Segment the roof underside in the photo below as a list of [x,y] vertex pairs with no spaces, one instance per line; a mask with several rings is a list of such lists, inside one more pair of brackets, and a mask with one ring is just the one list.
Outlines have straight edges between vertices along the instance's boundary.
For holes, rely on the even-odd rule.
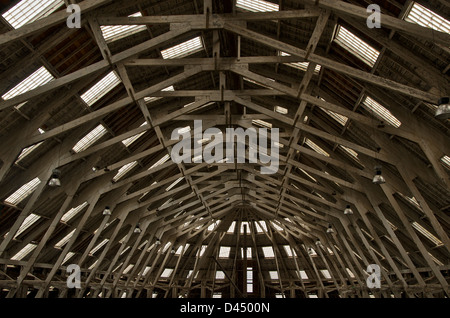
[[[450,121],[434,118],[440,96],[449,96],[450,42],[450,8],[442,1],[373,0],[382,9],[381,28],[367,28],[366,1],[256,0],[81,1],[81,28],[68,28],[65,1],[49,0],[40,9],[28,10],[36,0],[9,1],[0,11],[0,168],[0,264],[0,297],[370,297],[448,297],[450,184]],[[225,137],[228,128],[255,128],[260,138],[267,127],[272,149],[279,149],[279,165],[274,173],[264,173],[265,157],[250,161],[254,149],[245,138],[245,163],[227,158],[226,148],[216,147],[217,160],[208,163],[192,151],[189,162],[174,162],[171,150],[178,143],[171,135],[180,129],[195,138],[194,120],[202,121],[202,131],[217,127]],[[66,267],[72,263],[81,266],[82,289],[66,288]],[[366,283],[370,263],[381,267],[381,288],[369,289]],[[212,138],[203,135],[191,145],[207,150]],[[54,169],[60,170],[61,187],[48,186]],[[371,181],[378,166],[387,182],[379,186]],[[347,206],[354,214],[343,214]],[[103,214],[107,206],[112,215]]]

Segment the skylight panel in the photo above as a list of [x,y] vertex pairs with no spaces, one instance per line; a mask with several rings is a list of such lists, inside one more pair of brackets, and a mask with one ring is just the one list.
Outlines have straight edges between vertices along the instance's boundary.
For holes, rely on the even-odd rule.
[[276,110],[274,111],[280,114],[288,114],[288,109],[280,106],[275,106],[274,110]]
[[199,257],[203,256],[203,254],[205,251],[207,247],[206,245],[202,245],[200,249],[198,250],[197,254]]
[[113,181],[116,182],[118,181],[135,167],[136,167],[138,163],[136,160],[125,165],[121,168],[119,170],[115,176],[114,175]]
[[151,267],[152,266],[146,266],[142,274],[142,276],[146,276],[149,271],[150,271]]
[[[17,164],[18,163],[29,155],[36,149],[45,142],[43,141],[41,142],[36,144],[29,147],[25,148],[21,151],[21,153],[17,159],[15,163]],[[46,132],[41,129],[39,129],[39,131],[42,135],[44,132]]]
[[107,133],[107,131],[105,127],[101,124],[100,124],[78,142],[72,149],[75,153],[78,153],[83,151],[87,149],[96,142]]
[[426,27],[442,32],[446,33],[450,33],[450,22],[427,8],[423,6],[418,3],[414,2],[408,14],[405,18],[405,21],[415,23],[420,25]]
[[[163,97],[145,97],[144,100],[147,103],[153,102],[161,99]],[[164,92],[171,91],[175,91],[174,86],[172,85],[170,86],[165,88],[160,91],[166,91]]]
[[358,160],[359,162],[358,153],[352,149],[342,145],[339,145],[340,150],[341,149],[349,155],[356,160]]
[[[3,95],[2,94],[2,99],[7,100],[23,94],[36,88],[48,83],[54,79],[53,75],[43,66],[42,66],[13,88]],[[28,102],[25,102],[15,107],[19,109]]]
[[351,278],[355,278],[355,276],[349,268],[346,268],[346,270],[348,274]]
[[166,268],[161,275],[161,278],[169,278],[171,275],[174,269]]
[[15,260],[20,261],[24,258],[31,252],[35,249],[37,245],[35,244],[29,243],[31,244],[28,244],[16,254],[12,257],[11,256],[11,260]]
[[304,280],[309,279],[309,278],[305,271],[301,270],[300,272],[300,276],[302,280],[303,279]]
[[346,116],[342,115],[324,108],[320,107],[322,110],[339,123],[340,125],[345,126],[346,122],[347,124],[348,119]]
[[[101,30],[104,38],[107,43],[109,43],[129,36],[140,32],[146,30],[146,25],[107,25],[105,26],[101,26]],[[142,14],[139,12],[128,16],[129,17],[142,17]]]
[[[124,140],[121,142],[127,147],[128,147],[136,141],[145,134],[145,131],[143,132],[131,137]],[[142,127],[147,124],[146,123],[146,122],[139,126]]]
[[202,40],[200,36],[199,36],[192,39],[179,44],[167,49],[161,51],[162,56],[164,59],[168,59],[181,58],[191,55],[200,51],[203,49],[203,45]]
[[22,0],[2,15],[4,19],[16,29],[24,25],[35,21],[41,18],[45,17],[49,15],[63,5],[64,5],[64,0]]
[[244,221],[245,222],[241,222],[240,227],[240,234],[244,234],[244,224],[246,227],[246,233],[249,234],[250,234],[250,227],[248,222]]
[[14,239],[24,232],[42,217],[32,213],[27,217],[25,219],[17,232],[14,237]]
[[270,279],[275,280],[279,279],[278,271],[269,271],[269,273]]
[[[247,247],[245,250],[246,250],[247,258],[247,259],[251,259],[252,257],[252,249],[251,247]],[[244,257],[244,248],[241,248],[241,258],[243,259]]]
[[411,224],[414,229],[415,229],[424,236],[437,246],[439,246],[443,245],[442,241],[428,231],[422,226],[416,222],[414,222]]
[[24,185],[6,199],[5,198],[5,203],[7,203],[11,205],[16,205],[23,201],[26,198],[32,193],[33,193],[41,182],[39,178],[35,178],[29,182]]
[[306,138],[305,143],[307,145],[316,152],[325,156],[330,157],[330,155],[320,147],[312,141],[310,139]]
[[402,124],[396,117],[392,115],[390,111],[380,104],[373,99],[368,96],[366,96],[366,97],[363,103],[362,103],[368,110],[372,112],[378,117],[394,127],[399,128]]
[[443,165],[448,169],[450,169],[450,157],[446,155],[444,156],[440,159],[440,160]]
[[335,41],[337,43],[359,58],[364,62],[370,66],[373,67],[377,60],[380,52],[375,49],[371,46],[359,38],[342,26],[339,26],[336,34]]
[[134,264],[130,264],[124,269],[123,274],[127,274],[134,266]]
[[263,253],[265,258],[273,258],[275,257],[274,253],[273,248],[272,246],[264,246],[262,247]]
[[[308,68],[309,64],[309,62],[294,62],[290,63],[283,63],[289,66],[306,72]],[[319,73],[321,69],[321,65],[318,64],[317,63],[314,72],[314,74],[318,74]],[[281,51],[280,52],[280,56],[291,56],[291,54]]]
[[61,265],[63,265],[72,258],[75,254],[74,252],[68,252],[63,260]]
[[219,250],[219,258],[229,258],[231,250],[231,247],[223,246],[221,246]]
[[320,270],[320,271],[325,278],[327,279],[331,279],[331,276],[328,270],[324,269],[325,270]]
[[67,222],[71,219],[86,207],[88,204],[89,203],[85,202],[84,203],[76,207],[71,209],[62,216],[61,221],[63,222]]
[[170,185],[165,189],[165,191],[169,191],[174,187],[185,178],[183,177],[181,177],[176,180]]
[[103,78],[82,95],[81,96],[82,100],[89,106],[93,105],[104,96],[114,88],[121,82],[113,70]]
[[70,239],[73,235],[75,231],[75,229],[74,229],[56,244],[55,243],[55,248],[59,248],[59,249],[63,247]]
[[279,5],[274,3],[262,0],[237,0],[236,5],[236,7],[249,11],[254,12],[264,12],[279,11]]
[[161,159],[151,166],[148,170],[150,170],[159,166],[163,164],[169,160],[170,156],[168,154],[164,156]]
[[262,120],[252,120],[252,124],[258,126],[262,127],[263,128],[271,129],[272,128],[272,124]]
[[285,251],[289,258],[290,257],[296,256],[296,254],[295,250],[291,249],[292,248],[288,245],[284,245],[283,247]]
[[222,271],[216,271],[215,279],[217,280],[221,280],[225,279],[225,273]]
[[92,255],[94,254],[106,244],[108,243],[109,239],[105,239],[101,242],[95,247],[91,250],[89,254]]
[[231,234],[234,233],[235,228],[236,224],[236,223],[237,222],[233,221],[230,226],[228,230],[227,229],[227,233]]
[[211,232],[212,231],[220,224],[220,220],[219,220],[215,221],[216,222],[210,224],[207,229],[207,231]]

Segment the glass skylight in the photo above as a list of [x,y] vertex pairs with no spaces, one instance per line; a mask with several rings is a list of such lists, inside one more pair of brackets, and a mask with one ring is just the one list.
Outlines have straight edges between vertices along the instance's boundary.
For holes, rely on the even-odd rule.
[[270,129],[272,128],[272,124],[262,120],[252,120],[252,124],[253,124],[257,126],[261,126],[259,127]]
[[202,50],[203,48],[202,38],[199,36],[192,39],[179,44],[167,49],[161,51],[162,56],[164,59],[168,59],[181,58],[198,52]]
[[123,166],[123,167],[119,169],[118,173],[114,176],[113,181],[116,182],[119,180],[135,167],[138,163],[139,162],[135,161],[133,162],[132,162]]
[[440,159],[440,160],[447,169],[450,169],[450,157],[446,155],[444,156]]
[[74,146],[72,150],[76,153],[82,152],[83,151],[87,149],[107,133],[107,131],[105,127],[101,124],[100,124],[84,137]]
[[113,70],[103,78],[82,95],[81,96],[82,100],[89,106],[93,105],[104,96],[118,85],[121,82]]
[[[153,102],[161,99],[163,97],[145,97],[144,100],[147,103]],[[164,92],[171,91],[175,91],[174,86],[170,86],[168,87],[167,87],[161,90],[162,91],[166,91]]]
[[235,228],[236,224],[236,223],[237,222],[233,221],[230,226],[228,230],[227,229],[227,233],[231,234],[234,233]]
[[[126,37],[140,32],[146,30],[146,25],[107,25],[105,26],[101,26],[101,30],[104,38],[107,43],[109,43]],[[142,17],[142,14],[139,12],[128,16],[129,17]]]
[[[121,142],[127,147],[128,147],[136,141],[142,136],[145,134],[145,131],[143,132],[131,137],[124,140]],[[140,127],[144,126],[146,123],[145,121]]]
[[231,247],[223,246],[221,246],[219,250],[219,258],[229,258],[231,250]]
[[124,269],[123,274],[127,274],[134,266],[134,264],[130,264]]
[[425,27],[428,27],[438,31],[446,33],[450,33],[450,22],[427,8],[423,6],[418,3],[414,2],[408,14],[405,18],[405,21],[415,23]]
[[324,108],[320,107],[322,110],[339,123],[340,125],[345,126],[346,122],[347,124],[348,119],[346,116],[342,115]]
[[14,239],[16,238],[30,227],[42,217],[32,213],[25,219],[17,232],[14,237]]
[[174,187],[185,178],[183,177],[181,177],[176,180],[164,190],[169,191]]
[[95,247],[91,250],[89,254],[92,255],[94,254],[106,244],[108,243],[109,239],[105,239],[101,242]]
[[75,231],[75,229],[68,234],[56,244],[55,243],[55,248],[62,248],[70,239],[73,235]]
[[305,271],[301,270],[300,272],[300,276],[302,280],[303,279],[304,280],[309,279],[309,278]]
[[76,207],[71,209],[62,216],[61,221],[63,222],[67,222],[71,219],[86,207],[88,204],[89,203],[85,202],[80,205]]
[[389,124],[397,128],[401,126],[402,123],[394,116],[392,115],[390,111],[380,104],[368,96],[367,95],[362,105],[364,106],[371,112],[372,112],[378,117]]
[[[247,247],[246,249],[247,259],[251,259],[252,257],[252,249],[251,247]],[[241,248],[241,256],[243,260],[244,257],[244,248]]]
[[437,246],[439,246],[443,245],[442,241],[428,231],[422,226],[416,222],[414,222],[411,224],[414,229],[415,229],[424,236]]
[[[309,62],[295,62],[291,63],[285,63],[285,64],[294,68],[299,69],[306,72],[309,65]],[[314,71],[314,74],[318,74],[319,73],[321,69],[321,65],[319,65],[317,64]],[[291,54],[281,51],[280,52],[280,56],[291,56]]]
[[63,5],[64,5],[64,0],[22,0],[2,15],[4,19],[8,21],[15,29],[19,28],[24,25],[35,21],[41,18],[45,17],[49,15]]
[[237,0],[236,3],[236,7],[249,11],[254,12],[264,12],[279,11],[279,5],[274,3],[262,0]]
[[269,273],[270,279],[275,280],[277,280],[279,278],[278,271],[269,271]]
[[170,158],[171,157],[167,154],[168,155],[163,156],[161,159],[151,166],[148,170],[155,168],[163,164],[169,160]]
[[342,26],[338,26],[335,42],[337,43],[346,49],[359,58],[364,62],[370,66],[373,67],[378,58],[380,53],[375,49],[355,35],[346,29]]
[[35,249],[37,245],[35,244],[29,243],[31,244],[28,244],[16,254],[12,257],[11,256],[11,260],[15,260],[19,261],[26,257],[27,255]]
[[216,271],[215,279],[217,280],[221,280],[225,279],[225,273],[222,271]]
[[311,148],[318,153],[328,157],[330,156],[329,154],[316,144],[314,142],[307,138],[305,138],[305,144],[307,145]]
[[288,245],[284,245],[283,247],[287,255],[290,257],[296,256],[296,254],[295,250],[292,249],[291,251],[291,247]]
[[63,260],[62,265],[63,265],[72,258],[75,254],[74,252],[68,252]]
[[23,201],[26,198],[32,193],[33,193],[41,182],[39,178],[35,178],[29,182],[24,185],[6,199],[5,198],[5,203],[11,204],[12,205],[16,205]]
[[171,275],[174,269],[167,268],[165,269],[164,270],[161,275],[161,278],[169,278]]
[[325,278],[327,279],[331,279],[331,276],[328,270],[324,269],[325,270],[320,270],[320,271]]
[[339,145],[340,150],[341,149],[353,158],[358,161],[359,161],[358,154],[357,152],[350,148],[346,147],[342,145]]
[[250,227],[248,222],[244,221],[245,222],[241,222],[240,227],[240,234],[244,234],[244,224],[246,227],[246,233],[249,234],[250,234]]
[[266,223],[265,222],[261,222],[257,221],[256,220],[255,225],[257,233],[265,233],[263,232],[267,231]]
[[[17,164],[18,163],[29,155],[42,144],[45,142],[41,142],[39,143],[38,143],[29,147],[23,149],[21,153],[17,159],[15,163]],[[42,135],[45,131],[41,129],[40,130],[39,128],[39,131]]]
[[[42,66],[13,88],[3,95],[2,94],[2,99],[7,100],[23,94],[45,84],[49,83],[51,81],[55,79],[44,66]],[[24,102],[16,106],[17,109],[19,109],[28,102]]]
[[263,253],[265,258],[273,258],[275,257],[274,253],[273,248],[272,246],[264,246],[262,247]]
[[274,111],[275,109],[275,112],[282,114],[286,114],[288,113],[288,109],[285,108],[280,106],[275,106]]

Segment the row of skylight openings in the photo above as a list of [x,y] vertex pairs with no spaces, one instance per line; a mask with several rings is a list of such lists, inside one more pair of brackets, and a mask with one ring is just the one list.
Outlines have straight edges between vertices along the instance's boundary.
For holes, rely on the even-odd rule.
[[450,22],[439,15],[435,13],[429,9],[414,1],[410,10],[406,16],[404,21],[416,23],[420,25],[426,27],[442,32],[446,33],[450,33]]
[[[292,67],[306,72],[308,68],[309,64],[309,62],[294,62],[290,63],[287,63],[285,64]],[[319,65],[317,64],[314,71],[314,74],[318,75],[321,69],[321,65]],[[281,51],[279,52],[280,56],[291,56],[291,54]]]
[[15,29],[19,28],[24,25],[35,21],[41,18],[45,17],[49,15],[63,5],[64,5],[64,0],[22,0],[15,5],[7,11],[2,15],[5,20]]
[[339,25],[337,31],[334,41],[357,57],[370,66],[373,67],[377,60],[380,52],[352,33],[343,26]]
[[[55,79],[53,75],[43,66],[35,71],[22,81],[14,87],[4,94],[2,95],[2,99],[6,100],[10,99],[28,92],[34,89],[46,84]],[[19,109],[28,102],[24,102],[16,106],[17,109]]]
[[[257,233],[263,233],[267,232],[267,227],[266,222],[260,221],[255,221],[253,223]],[[240,223],[240,234],[244,234],[244,225],[246,225],[247,229],[247,234],[250,234],[251,228],[249,222],[245,221],[244,221]],[[277,221],[270,221],[271,225],[277,230],[281,231],[284,229],[283,228],[279,226],[279,222]],[[228,234],[234,233],[236,225],[236,221],[233,221],[227,231]]]
[[[147,27],[144,25],[102,25],[100,27],[104,38],[107,43],[111,43],[112,42],[129,36],[140,32],[146,30]],[[142,14],[139,12],[127,16],[130,17],[142,17]]]

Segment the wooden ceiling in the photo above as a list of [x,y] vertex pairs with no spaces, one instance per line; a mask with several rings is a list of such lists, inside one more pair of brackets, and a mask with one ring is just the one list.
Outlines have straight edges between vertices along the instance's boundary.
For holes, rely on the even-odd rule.
[[[99,1],[78,1],[82,9],[82,28],[68,29],[64,9],[16,30],[0,17],[0,95],[9,91],[39,67],[44,65],[55,79],[41,87],[0,102],[0,265],[0,297],[129,297],[210,297],[219,293],[224,297],[383,297],[448,297],[449,266],[450,188],[449,167],[440,159],[450,155],[450,121],[436,119],[434,113],[438,98],[449,95],[450,35],[402,20],[413,2],[400,0],[372,1],[382,8],[382,29],[370,29],[365,25],[367,1],[297,0],[270,1],[279,5],[279,12],[247,12],[235,7],[235,0]],[[255,127],[253,120],[261,120],[280,130],[280,167],[274,175],[261,174],[261,163],[175,163],[171,160],[156,166],[176,142],[170,139],[173,129],[193,125],[194,120],[203,120],[203,128]],[[381,53],[372,67],[334,41],[338,25],[344,27]],[[112,70],[121,82],[89,108],[80,96]],[[200,35],[204,49],[184,58],[162,59],[161,51]],[[100,25],[145,25],[146,30],[113,42],[105,42]],[[385,123],[363,104],[366,95],[379,102],[402,123],[398,128]],[[71,147],[101,123],[108,132],[88,149],[76,154]],[[41,181],[33,193],[15,206],[4,202],[15,191],[37,176]],[[66,268],[70,263],[81,266],[82,289],[68,289]],[[369,289],[366,282],[370,263],[381,267],[381,288]],[[416,1],[449,20],[450,8],[444,1]],[[53,188],[47,184],[54,169],[60,169],[62,187]],[[123,166],[137,161],[137,165],[116,183],[113,178]],[[372,182],[376,166],[381,166],[386,183],[378,186]],[[61,221],[64,213],[88,202],[71,220]],[[23,148],[42,143],[24,159],[16,162]],[[250,267],[253,273],[253,292],[249,292],[245,272]],[[144,133],[127,148],[121,141],[140,133]],[[310,62],[306,71],[288,65],[295,62]],[[14,256],[28,246],[34,249],[19,260]],[[39,216],[29,227],[22,224],[30,215]],[[220,257],[221,246],[229,248],[229,256]],[[346,117],[344,125],[338,122],[332,113]],[[262,253],[266,247],[273,248],[273,258]],[[286,108],[287,114],[276,113],[275,106]],[[6,1],[4,12],[18,1]],[[321,148],[327,155],[315,151],[311,143]],[[343,214],[349,204],[354,214]],[[217,271],[225,271],[225,277],[216,278]],[[113,214],[102,215],[106,205]],[[146,104],[144,97],[159,97]],[[143,17],[126,17],[139,11]],[[320,73],[314,73],[315,65],[321,65]],[[179,177],[181,182],[166,190]],[[13,107],[27,100],[25,107]],[[172,85],[174,91],[162,91]],[[278,56],[281,51],[292,56]]]

